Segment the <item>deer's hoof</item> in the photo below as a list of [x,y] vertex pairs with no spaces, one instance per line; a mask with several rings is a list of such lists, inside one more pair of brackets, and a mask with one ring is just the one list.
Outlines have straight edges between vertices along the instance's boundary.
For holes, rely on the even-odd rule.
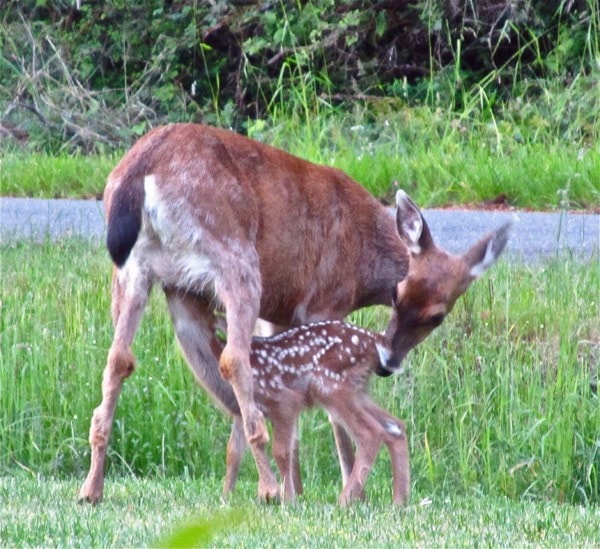
[[83,485],[79,493],[78,498],[78,503],[81,504],[89,503],[90,504],[95,505],[101,502],[103,498],[103,486],[95,486],[87,480]]
[[245,423],[246,438],[250,444],[261,445],[267,444],[269,441],[269,436],[263,414],[258,410],[256,409],[250,413]]

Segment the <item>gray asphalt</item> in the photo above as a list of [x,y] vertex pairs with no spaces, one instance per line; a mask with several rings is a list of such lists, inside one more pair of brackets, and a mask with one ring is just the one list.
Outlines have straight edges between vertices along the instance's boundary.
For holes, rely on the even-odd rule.
[[[584,261],[597,260],[600,246],[600,215],[590,214],[488,211],[440,210],[426,210],[423,213],[437,242],[456,254],[465,250],[482,235],[516,215],[520,221],[516,224],[507,247],[506,255],[509,259],[530,263],[545,258],[567,255]],[[103,202],[92,200],[48,200],[12,198],[2,197],[0,201],[0,243],[7,244],[22,239],[41,241],[47,239],[81,238],[88,240],[100,240],[104,239],[105,225]]]

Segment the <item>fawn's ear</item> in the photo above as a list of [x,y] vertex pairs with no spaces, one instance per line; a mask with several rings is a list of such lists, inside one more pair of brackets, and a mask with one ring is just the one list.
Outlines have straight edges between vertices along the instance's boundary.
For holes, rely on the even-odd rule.
[[397,207],[396,214],[396,225],[398,234],[408,247],[412,254],[418,255],[428,248],[434,245],[429,229],[419,209],[410,198],[407,193],[402,190],[398,190],[396,196],[396,203]]
[[511,228],[518,219],[515,214],[513,219],[503,225],[493,232],[483,238],[473,245],[463,256],[464,259],[469,269],[469,273],[473,279],[479,278],[490,266],[494,264],[505,248],[507,243]]

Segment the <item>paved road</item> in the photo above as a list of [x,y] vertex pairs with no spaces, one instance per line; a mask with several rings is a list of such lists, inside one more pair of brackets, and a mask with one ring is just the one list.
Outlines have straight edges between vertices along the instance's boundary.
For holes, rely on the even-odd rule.
[[[102,202],[90,200],[49,200],[0,198],[0,240],[3,244],[20,239],[42,240],[48,237],[55,239],[70,237],[78,237],[86,239],[104,239],[104,212]],[[534,262],[544,257],[552,257],[558,254],[569,254],[584,260],[597,259],[600,243],[600,214],[570,214],[517,212],[519,221],[514,230],[507,248],[507,256],[518,261]],[[501,212],[449,210],[423,210],[436,241],[454,253],[463,251],[480,236],[512,217],[513,213]]]

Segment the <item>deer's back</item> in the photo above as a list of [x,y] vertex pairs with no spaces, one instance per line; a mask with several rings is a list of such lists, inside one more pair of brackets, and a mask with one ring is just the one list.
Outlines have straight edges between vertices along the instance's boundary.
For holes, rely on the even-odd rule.
[[[360,306],[381,302],[378,292],[406,275],[409,255],[396,234],[393,218],[366,190],[339,170],[311,163],[269,146],[228,131],[194,124],[175,124],[154,129],[137,142],[110,175],[105,194],[108,222],[109,249],[116,263],[123,264],[136,232],[147,230],[151,223],[160,245],[173,247],[168,253],[189,247],[190,252],[209,253],[211,248],[221,248],[241,256],[252,250],[256,254],[263,286],[261,317],[281,324],[300,323],[328,317],[339,317]],[[147,192],[148,180],[153,184],[153,193]],[[220,252],[214,258],[226,256]]]

